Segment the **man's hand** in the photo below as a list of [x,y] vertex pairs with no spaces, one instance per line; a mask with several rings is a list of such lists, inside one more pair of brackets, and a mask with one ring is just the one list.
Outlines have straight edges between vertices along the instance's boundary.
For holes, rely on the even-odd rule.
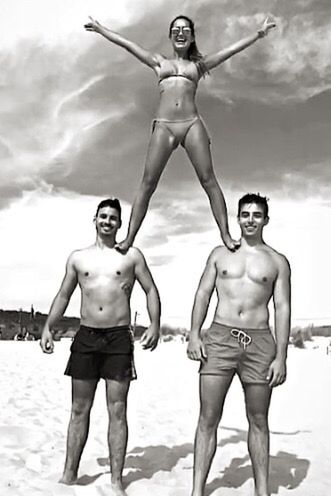
[[50,354],[54,352],[54,344],[52,335],[49,329],[48,328],[44,328],[44,329],[41,336],[40,343],[41,348],[44,353]]
[[286,365],[285,360],[275,358],[271,364],[268,372],[267,379],[269,382],[269,386],[271,387],[275,387],[284,383],[286,379]]
[[140,340],[140,344],[141,344],[143,349],[150,349],[150,351],[153,351],[157,346],[159,338],[159,327],[154,325],[150,325],[143,334]]
[[101,32],[102,28],[101,24],[96,20],[89,16],[90,22],[84,25],[84,28],[88,31],[99,33]]
[[200,337],[194,336],[191,335],[189,339],[187,350],[187,355],[189,359],[203,361],[207,359],[207,354],[203,343]]

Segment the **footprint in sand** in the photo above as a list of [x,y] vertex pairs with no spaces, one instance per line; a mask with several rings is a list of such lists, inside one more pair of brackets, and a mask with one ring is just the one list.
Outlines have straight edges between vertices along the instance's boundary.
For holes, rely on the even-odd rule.
[[9,448],[16,448],[21,449],[28,446],[31,450],[35,446],[39,447],[44,444],[48,437],[43,431],[29,428],[21,426],[0,426],[0,437],[2,446]]

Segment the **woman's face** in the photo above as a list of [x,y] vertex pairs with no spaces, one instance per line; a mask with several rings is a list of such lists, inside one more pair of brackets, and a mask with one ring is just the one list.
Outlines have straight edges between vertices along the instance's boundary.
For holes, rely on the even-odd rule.
[[185,19],[179,17],[173,24],[170,31],[170,36],[174,49],[182,51],[184,50],[188,50],[194,38],[192,31],[190,27],[190,23]]

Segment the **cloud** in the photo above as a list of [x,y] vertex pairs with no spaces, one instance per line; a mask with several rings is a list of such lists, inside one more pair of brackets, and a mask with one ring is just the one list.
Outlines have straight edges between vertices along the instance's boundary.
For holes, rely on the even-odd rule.
[[[157,108],[158,90],[154,74],[125,51],[93,33],[84,33],[82,26],[87,9],[93,7],[92,2],[73,3],[71,18],[66,2],[58,2],[53,15],[64,20],[55,28],[43,6],[39,12],[39,29],[25,31],[0,48],[1,66],[7,68],[0,75],[0,159],[1,209],[19,202],[34,191],[56,195],[117,196],[132,204],[142,175],[152,119]],[[197,101],[211,134],[214,166],[227,201],[230,216],[235,215],[237,195],[250,191],[259,191],[271,197],[281,192],[284,199],[292,197],[299,201],[320,192],[321,203],[329,197],[330,169],[330,65],[328,53],[330,41],[329,15],[331,7],[324,1],[265,2],[261,0],[248,4],[241,1],[187,1],[180,8],[196,21],[198,47],[205,53],[226,46],[255,31],[272,5],[278,26],[268,37],[214,71],[200,84]],[[182,150],[178,148],[171,158],[151,203],[147,216],[137,240],[150,250],[152,263],[159,267],[164,261],[170,263],[191,232],[208,239],[212,232],[215,240],[219,239],[206,194],[200,186],[193,168]],[[141,2],[125,2],[129,15],[116,14],[109,20],[109,3],[98,3],[88,12],[129,38],[152,50],[170,54],[171,50],[167,37],[169,20],[178,13],[178,1]]]
[[[284,2],[267,2],[260,0],[249,4],[241,1],[227,2],[209,2],[198,9],[196,16],[199,28],[199,44],[200,42],[200,30],[204,53],[216,51],[217,47],[223,48],[244,37],[254,33],[266,16],[271,14],[277,23],[277,28],[270,33],[268,37],[232,58],[213,72],[214,77],[210,81],[209,90],[225,100],[237,99],[239,95],[245,94],[245,98],[254,100],[280,102],[304,100],[331,87],[331,64],[328,56],[331,36],[330,25],[331,5],[327,2],[304,2],[300,1]],[[207,24],[209,36],[205,41],[204,31]],[[273,12],[268,12],[269,7]]]
[[[13,196],[19,198],[20,190],[38,188],[42,182],[80,193],[102,195],[114,192],[132,203],[141,176],[149,138],[151,117],[155,114],[158,92],[154,75],[126,52],[93,33],[84,33],[79,16],[68,18],[65,4],[59,3],[53,13],[54,17],[63,15],[66,24],[58,29],[58,36],[49,40],[41,28],[34,33],[26,32],[24,40],[17,34],[17,43],[0,51],[5,70],[1,77],[0,179],[3,186],[3,204]],[[283,180],[287,171],[300,169],[307,158],[313,163],[324,163],[329,152],[327,134],[330,125],[326,109],[318,99],[327,102],[329,79],[329,33],[327,17],[328,8],[325,3],[292,2],[291,7],[281,4],[275,12],[279,27],[270,36],[217,69],[201,84],[198,101],[213,136],[213,153],[216,172],[231,185],[241,179],[247,187],[252,183],[264,186],[259,173],[263,167],[265,180],[274,185]],[[241,1],[227,2],[197,2],[185,1],[182,9],[196,20],[198,45],[206,52],[228,44],[255,30],[266,14],[265,2],[259,1],[249,6]],[[114,13],[117,25],[122,23],[121,32],[152,50],[166,52],[168,22],[178,11],[177,2],[126,4],[131,14],[125,21]],[[183,168],[181,155],[176,152],[164,176],[165,185],[170,188],[174,181],[189,188],[195,179],[187,167]],[[315,130],[312,126],[312,116],[319,107],[326,121]],[[98,15],[108,15],[103,3]],[[40,21],[48,15],[41,7]],[[77,14],[79,5],[75,3],[71,12]],[[90,2],[85,2],[83,10],[91,7]]]
[[[32,302],[39,311],[47,311],[64,275],[65,262],[72,251],[93,244],[95,240],[95,231],[93,220],[97,204],[101,201],[101,197],[74,194],[63,191],[59,192],[50,191],[45,188],[22,193],[21,198],[0,211],[0,231],[7,234],[2,237],[1,248],[0,275],[2,283],[1,290],[1,302],[2,308],[29,308]],[[68,312],[78,314],[79,310],[79,296],[78,291]],[[127,219],[129,207],[124,202],[123,207],[123,214]]]
[[[93,243],[95,234],[92,220],[100,197],[75,194],[64,191],[53,191],[46,188],[23,193],[21,199],[0,211],[0,231],[5,234],[2,239],[2,254],[0,266],[1,281],[6,281],[5,290],[3,286],[1,297],[3,308],[29,308],[32,302],[38,311],[47,311],[63,277],[65,262],[70,252]],[[189,203],[185,195],[178,194],[173,204],[169,203],[168,209],[149,210],[148,216],[137,239],[137,246],[141,247],[160,291],[163,309],[163,321],[187,326],[196,288],[207,258],[212,248],[221,242],[210,212],[203,210],[204,193],[197,188],[193,192],[195,203]],[[313,198],[284,197],[281,191],[270,196],[270,222],[265,231],[266,242],[287,256],[292,266],[293,298],[293,317],[313,320],[328,316],[329,281],[331,277],[331,265],[327,264],[329,244],[327,240],[331,214],[331,204],[318,194]],[[235,217],[235,205],[242,191],[238,188],[230,191],[231,206],[230,227],[234,236],[239,235]],[[146,322],[144,294],[136,287],[131,308],[136,309],[142,314],[141,321]],[[79,291],[77,291],[67,312],[68,315],[79,315]],[[181,213],[179,226],[184,228],[182,235],[177,229],[177,220],[172,222],[168,214],[175,206]],[[130,209],[128,203],[123,203],[124,226],[119,234],[120,239],[126,229]],[[206,223],[205,230],[200,231],[200,214]],[[184,232],[187,219],[191,224],[191,232]],[[170,191],[161,191],[170,201]]]

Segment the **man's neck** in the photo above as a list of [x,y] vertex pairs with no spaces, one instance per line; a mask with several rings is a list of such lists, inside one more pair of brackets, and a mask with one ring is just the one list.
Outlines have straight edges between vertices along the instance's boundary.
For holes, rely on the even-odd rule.
[[260,246],[265,244],[263,239],[262,236],[250,237],[246,237],[242,236],[241,239],[241,246],[251,248]]
[[105,236],[97,235],[95,245],[99,248],[103,249],[104,248],[114,248],[115,244],[116,244],[116,240],[114,236]]

